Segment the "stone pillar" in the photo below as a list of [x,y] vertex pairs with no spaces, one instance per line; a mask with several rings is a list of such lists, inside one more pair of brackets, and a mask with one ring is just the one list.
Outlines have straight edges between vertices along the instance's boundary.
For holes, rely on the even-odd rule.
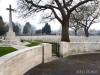
[[68,56],[68,42],[60,42],[60,50],[59,51],[60,57],[64,57]]
[[44,63],[52,61],[52,45],[47,43],[43,43],[41,44],[43,48],[42,51],[43,49],[43,54],[42,52],[43,56],[43,63]]

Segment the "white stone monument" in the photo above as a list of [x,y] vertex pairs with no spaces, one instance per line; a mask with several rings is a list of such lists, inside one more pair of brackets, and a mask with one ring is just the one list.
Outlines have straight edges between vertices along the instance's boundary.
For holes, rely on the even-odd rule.
[[10,7],[6,9],[9,10],[9,29],[3,41],[2,42],[3,45],[18,45],[22,44],[18,38],[17,36],[16,38],[15,32],[13,32],[12,17],[12,11],[13,11],[15,10],[11,8],[11,5],[8,6]]

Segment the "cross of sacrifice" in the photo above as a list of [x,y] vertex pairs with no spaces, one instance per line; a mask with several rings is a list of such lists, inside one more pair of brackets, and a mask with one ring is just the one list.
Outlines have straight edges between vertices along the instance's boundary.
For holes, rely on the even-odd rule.
[[9,10],[9,24],[10,24],[9,28],[12,29],[12,11],[13,11],[15,10],[11,8],[11,5],[8,6],[10,7],[5,9],[8,10]]

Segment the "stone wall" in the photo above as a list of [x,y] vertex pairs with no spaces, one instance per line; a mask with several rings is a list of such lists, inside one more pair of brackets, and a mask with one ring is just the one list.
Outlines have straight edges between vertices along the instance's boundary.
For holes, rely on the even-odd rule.
[[13,52],[4,56],[0,57],[0,75],[22,75],[27,71],[32,68],[42,63],[48,62],[52,60],[52,54],[49,53],[52,53],[51,46],[50,44],[44,43],[46,44],[42,44],[37,46],[24,49]]
[[99,49],[100,51],[100,43],[98,42],[60,42],[60,55],[61,57],[65,57],[69,55],[82,54],[87,53],[91,53],[98,52]]

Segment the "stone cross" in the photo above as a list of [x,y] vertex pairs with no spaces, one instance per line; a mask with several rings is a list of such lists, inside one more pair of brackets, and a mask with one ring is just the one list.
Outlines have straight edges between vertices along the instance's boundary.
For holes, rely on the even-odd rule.
[[9,24],[9,30],[13,31],[12,26],[13,28],[12,21],[12,11],[13,11],[15,10],[11,8],[11,5],[8,6],[10,7],[5,9],[8,10],[9,10],[9,22],[10,26]]

